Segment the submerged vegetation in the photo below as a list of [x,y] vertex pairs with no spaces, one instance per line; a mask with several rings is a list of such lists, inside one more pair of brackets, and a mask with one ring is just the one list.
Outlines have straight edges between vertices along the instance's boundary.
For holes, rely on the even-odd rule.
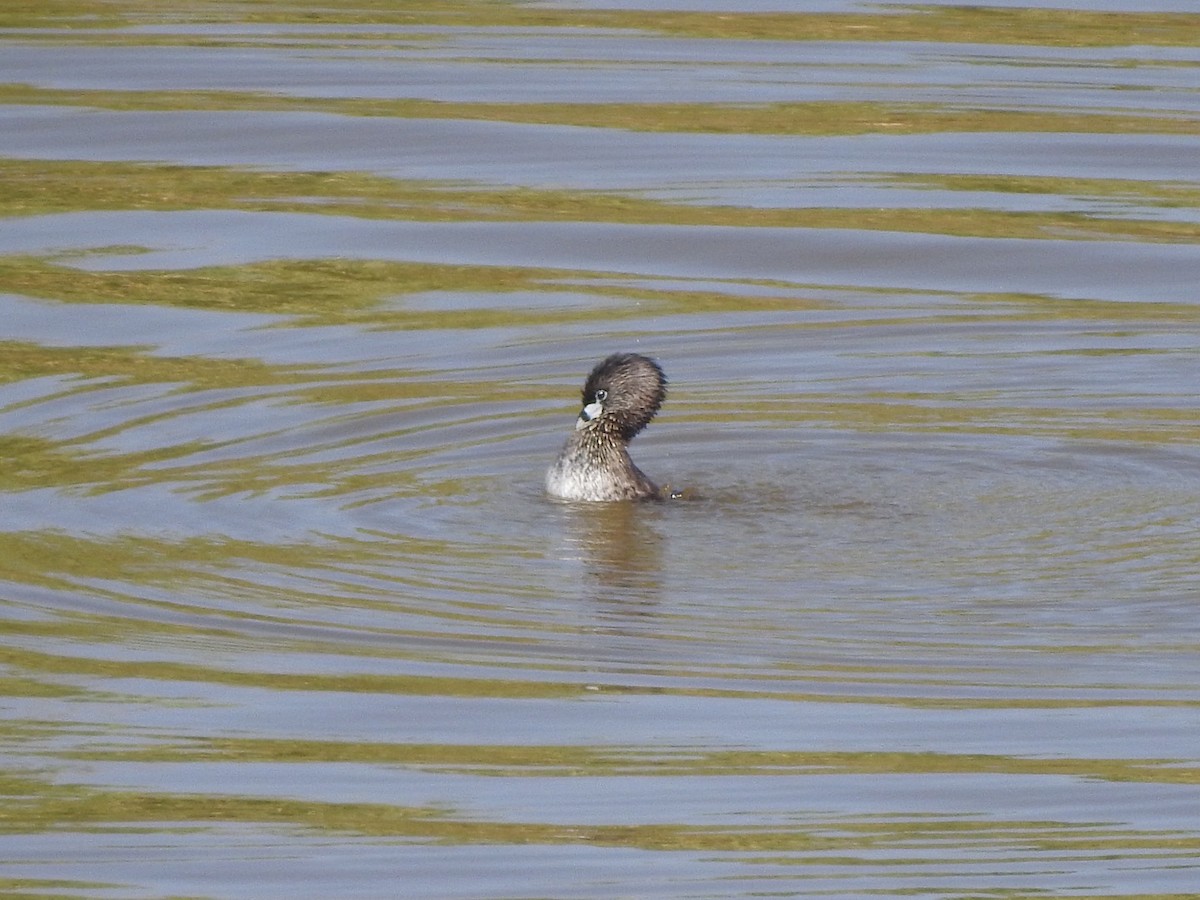
[[1200,119],[1194,116],[1071,110],[1020,110],[897,102],[890,103],[822,101],[791,103],[568,103],[464,102],[407,98],[381,99],[306,97],[286,94],[225,91],[131,91],[48,89],[17,84],[0,85],[0,102],[16,104],[63,105],[132,111],[220,111],[319,112],[337,115],[487,121],[676,133],[834,136],[868,134],[930,134],[946,132],[982,132],[1200,135]]
[[[980,206],[937,208],[905,206],[864,208],[842,207],[754,207],[673,202],[626,193],[540,188],[490,186],[387,178],[358,172],[275,172],[219,167],[68,161],[0,160],[0,215],[21,216],[88,210],[154,210],[225,209],[435,222],[505,221],[596,222],[653,225],[855,229],[916,232],[972,237],[1107,239],[1193,243],[1200,241],[1200,222],[1089,212],[1020,212],[981,205],[987,193],[1035,193],[1069,197],[1082,205],[1098,200],[1121,202],[1128,207],[1172,209],[1200,207],[1200,191],[1195,186],[1095,179],[894,175],[876,179],[878,183],[968,192],[980,196]],[[468,287],[449,267],[438,267],[450,290]],[[497,288],[514,285],[512,274],[491,266]],[[434,286],[426,277],[405,278],[422,290]],[[252,277],[238,290],[255,291]],[[414,266],[410,276],[428,267]]]
[[[389,0],[356,0],[350,3],[315,3],[296,0],[249,0],[242,2],[211,0],[189,3],[186,13],[167,11],[154,0],[18,0],[6,2],[0,17],[0,27],[17,28],[29,27],[101,30],[134,26],[150,21],[185,19],[210,25],[243,23],[403,27],[410,26],[601,29],[621,29],[698,39],[797,41],[916,41],[1069,47],[1144,46],[1196,46],[1200,13],[1114,11],[975,5],[935,6],[916,3],[891,5],[885,13],[767,12],[563,8],[518,0],[420,0],[398,4]],[[159,40],[195,42],[205,38],[178,36]]]
[[[0,258],[0,417],[0,663],[8,757],[0,773],[0,834],[23,836],[30,878],[0,878],[0,893],[67,896],[186,892],[168,881],[139,884],[141,837],[169,864],[194,854],[211,873],[231,846],[292,866],[319,842],[349,872],[361,845],[393,851],[505,843],[504,868],[526,864],[513,848],[681,852],[652,891],[796,893],[791,878],[829,869],[848,896],[869,880],[899,892],[1008,894],[1048,873],[1062,889],[1115,897],[1153,869],[1194,869],[1200,837],[1179,818],[1200,770],[1185,740],[1200,701],[1184,668],[1198,653],[1185,622],[1199,560],[1190,477],[1200,433],[1192,382],[1170,376],[1192,364],[1200,304],[1178,293],[1121,297],[994,277],[924,282],[925,246],[1034,247],[1040,261],[1064,247],[1090,261],[1134,248],[1167,267],[1200,242],[1200,182],[1167,168],[1039,166],[1031,153],[1005,168],[956,157],[955,140],[996,134],[1017,145],[1047,134],[1176,147],[1200,138],[1200,115],[1109,87],[1095,106],[956,100],[973,64],[1006,87],[1027,61],[1117,73],[1167,65],[1194,74],[1200,14],[892,4],[841,14],[657,11],[509,0],[301,2],[283,0],[11,0],[0,5],[2,46],[63,51],[62,67],[0,86],[0,104],[15,122],[127,121],[270,121],[282,142],[314,121],[362,129],[365,118],[469,121],[478,134],[566,135],[648,146],[674,167],[698,144],[729,146],[730,180],[604,189],[588,178],[591,146],[568,168],[471,170],[449,162],[424,169],[353,162],[322,146],[302,165],[271,165],[231,137],[214,156],[146,147],[141,163],[81,142],[68,151],[52,140],[0,163],[0,216],[14,237]],[[578,412],[574,362],[611,343],[676,352],[671,413],[651,431],[673,463],[747,468],[698,500],[580,517],[541,498],[542,461]],[[582,102],[555,84],[544,102],[475,91],[477,71],[510,66],[516,42],[550,32],[570,40],[621,36],[709,68],[709,42],[756,60],[750,96],[796,54],[865,45],[823,82],[825,100]],[[700,234],[761,238],[768,227],[800,242],[834,229],[835,284],[750,276],[637,261],[641,235],[669,231],[668,256]],[[286,76],[222,90],[138,84],[132,56],[235,55],[243,50],[347,65],[313,92]],[[541,249],[454,256],[357,247],[336,229],[462,233],[482,244],[501,231],[601,235],[619,249],[572,264]],[[855,139],[876,148],[893,136],[951,157],[858,171],[831,150],[827,183],[810,185],[794,155]],[[874,46],[927,43],[951,69],[919,102],[875,72]],[[419,78],[356,82],[356,59],[388,67],[410,50],[411,64],[471,65],[441,100]],[[112,883],[41,878],[64,848],[46,836],[84,846],[78,858],[111,860]],[[520,62],[550,74],[645,63],[574,53],[566,40]],[[740,179],[738,138],[781,149],[774,174]],[[302,217],[325,233],[301,248],[258,237]],[[83,47],[121,76],[93,82],[66,57]],[[152,228],[200,210],[205,223],[171,245]],[[909,273],[870,281],[856,246]],[[1050,799],[1023,816],[1018,803],[1050,784]],[[931,725],[896,737],[891,728],[923,714]],[[496,895],[538,895],[495,876]]]

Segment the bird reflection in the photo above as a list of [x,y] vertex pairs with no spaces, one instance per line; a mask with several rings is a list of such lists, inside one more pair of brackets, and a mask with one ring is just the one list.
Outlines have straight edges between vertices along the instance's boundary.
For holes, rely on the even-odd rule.
[[623,502],[574,504],[564,507],[565,541],[573,556],[581,560],[586,568],[585,589],[590,598],[609,603],[633,604],[657,602],[662,586],[662,563],[663,537],[657,527],[659,512],[654,504]]

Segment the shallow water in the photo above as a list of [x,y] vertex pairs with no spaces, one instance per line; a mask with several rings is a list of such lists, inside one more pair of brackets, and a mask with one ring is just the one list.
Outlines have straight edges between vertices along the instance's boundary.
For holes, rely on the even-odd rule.
[[[325,8],[301,4],[199,5],[187,15],[132,1],[0,17],[0,375],[0,640],[4,687],[0,888],[17,897],[713,897],[1194,897],[1200,880],[1200,545],[1199,252],[1200,21],[1186,4],[1074,4],[1074,8],[914,11],[898,6],[638,2]],[[667,407],[633,448],[640,467],[690,497],[666,504],[564,505],[542,495],[542,474],[571,428],[586,370],[615,349],[653,354],[672,379]]]

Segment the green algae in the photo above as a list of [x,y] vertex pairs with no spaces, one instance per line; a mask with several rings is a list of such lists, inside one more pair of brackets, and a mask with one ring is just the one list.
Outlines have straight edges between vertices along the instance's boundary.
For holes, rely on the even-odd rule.
[[[1103,697],[944,699],[899,696],[894,684],[850,698],[825,690],[811,668],[792,681],[775,671],[732,673],[716,667],[642,685],[577,685],[526,678],[456,678],[358,675],[355,656],[414,658],[403,628],[380,629],[395,645],[361,648],[351,641],[287,640],[255,632],[254,623],[305,627],[303,609],[342,604],[487,624],[477,635],[496,653],[495,617],[472,616],[460,585],[455,612],[425,608],[431,594],[417,570],[395,580],[399,596],[375,601],[323,587],[321,580],[383,561],[400,568],[498,550],[388,535],[386,551],[365,541],[123,537],[96,539],[27,531],[0,538],[0,578],[119,602],[126,615],[83,615],[66,596],[49,622],[3,622],[0,661],[19,675],[0,681],[0,693],[68,701],[120,696],[58,688],[54,679],[87,678],[92,685],[142,679],[140,702],[180,702],[155,695],[186,683],[265,689],[300,704],[308,691],[375,693],[385,705],[400,695],[576,702],[613,692],[955,709],[1197,706],[1194,702],[1098,691]],[[0,832],[144,832],[161,844],[172,834],[237,824],[409,842],[616,847],[644,850],[752,854],[758,864],[930,867],[942,879],[948,853],[986,864],[1085,854],[1192,862],[1200,848],[1192,831],[1142,830],[1123,824],[1014,821],[987,816],[824,817],[799,807],[787,822],[761,826],[752,809],[730,826],[554,824],[494,821],[441,807],[311,802],[284,797],[103,790],[67,783],[3,778]],[[1081,214],[1010,214],[983,209],[775,210],[677,204],[603,192],[493,189],[467,184],[412,182],[339,172],[283,173],[207,167],[9,161],[0,164],[0,213],[14,217],[80,210],[231,209],[429,221],[539,221],[875,229],[995,237],[1196,242],[1196,225]],[[767,296],[640,286],[571,284],[598,273],[511,267],[438,266],[346,260],[279,261],[184,271],[83,271],[58,258],[0,259],[0,289],[53,302],[122,304],[133,326],[139,305],[280,316],[277,326],[325,324],[408,330],[609,321],[630,316],[816,308],[790,284]],[[1194,760],[1033,758],[981,755],[428,744],[183,737],[123,728],[77,752],[35,747],[49,765],[76,759],[101,763],[84,776],[103,783],[105,762],[307,764],[317,784],[330,763],[400,766],[466,777],[802,777],[819,792],[821,775],[859,776],[865,794],[876,776],[991,775],[1159,784],[1200,784]],[[994,40],[1102,46],[1127,41],[1195,44],[1196,27],[1180,17],[1065,15],[1058,11],[910,10],[893,17],[691,15],[569,11],[502,4],[189,4],[187,11],[118,0],[111,3],[27,2],[0,10],[0,21],[86,27],[143,24],[159,20],[479,24],[623,27],[687,37],[853,40]],[[1063,129],[1195,134],[1194,119],[1114,114],[1030,114],[878,104],[789,104],[750,108],[643,105],[573,106],[306,100],[258,95],[40,91],[17,87],[9,102],[70,103],[132,109],[276,109],[352,115],[435,116],[647,130],[816,134]],[[200,500],[308,486],[342,501],[353,490],[439,493],[439,484],[412,485],[405,461],[421,455],[404,449],[342,461],[350,467],[390,462],[388,474],[356,476],[335,463],[304,463],[279,454],[192,464],[188,457],[223,444],[218,437],[145,450],[98,452],[93,443],[128,426],[168,420],[177,410],[67,440],[13,434],[0,438],[0,490],[115,491],[162,483]],[[53,348],[13,341],[0,345],[0,380],[58,379],[63,397],[128,385],[234,392],[212,404],[240,404],[272,390],[287,404],[380,403],[411,409],[477,401],[478,384],[451,376],[397,369],[352,375],[243,360],[158,356],[147,351],[130,327],[130,346]],[[752,403],[679,392],[672,422],[829,424],[869,431],[974,432],[1196,443],[1200,435],[1192,410],[1045,408],[993,404],[985,394],[876,392],[853,399],[821,393]],[[955,298],[968,313],[923,317],[928,328],[976,321],[1195,324],[1200,309],[1185,304],[1104,302],[983,294]],[[1200,206],[1195,187],[1095,179],[988,179],[897,175],[886,184],[1111,199],[1160,208]],[[426,292],[546,293],[565,289],[623,302],[603,310],[406,310],[405,297]],[[336,675],[257,672],[249,661],[271,651],[329,653]],[[90,35],[82,31],[43,39],[149,44],[222,42],[222,36]],[[0,879],[0,891],[84,893],[91,884]],[[488,401],[548,399],[544,386],[502,382],[492,386]],[[1105,647],[1020,645],[1012,653],[1095,654]],[[888,682],[886,670],[866,664],[835,686]],[[911,692],[940,673],[901,665]],[[197,658],[210,647],[220,660],[211,665],[172,663],[187,649]],[[308,587],[272,585],[275,572],[304,572]],[[879,330],[906,320],[883,314],[853,327]],[[146,586],[168,586],[168,600],[135,597]],[[512,664],[518,676],[541,666],[532,654]],[[246,600],[253,612],[209,602],[215,597]],[[155,620],[156,611],[188,615],[188,624]],[[819,336],[825,324],[800,322],[788,327]],[[729,689],[689,688],[716,681]],[[132,658],[90,659],[129,651]]]
[[987,820],[912,814],[787,822],[786,826],[745,824],[708,826],[670,822],[643,824],[553,824],[529,821],[499,821],[465,816],[445,807],[309,801],[286,798],[104,790],[69,784],[26,786],[24,796],[12,797],[0,812],[0,833],[32,833],[47,829],[100,833],[141,827],[158,834],[165,828],[240,823],[293,827],[317,832],[418,840],[446,845],[483,844],[619,847],[660,851],[819,854],[819,862],[828,863],[830,853],[879,855],[883,851],[902,852],[914,865],[913,848],[941,857],[951,840],[963,850],[993,846],[1064,852],[1137,852],[1184,859],[1200,850],[1200,841],[1187,832],[1166,830],[1148,831],[1089,822],[1075,823],[991,818]]
[[[159,305],[219,312],[246,312],[308,318],[315,323],[349,324],[360,320],[365,312],[376,313],[383,302],[397,296],[437,291],[501,293],[545,289],[547,279],[568,273],[517,267],[411,263],[336,258],[288,260],[181,270],[88,271],[30,255],[0,257],[0,291],[60,301]],[[394,311],[397,327],[414,328],[492,327],[498,316],[520,315],[520,311],[468,310],[442,310],[433,313]]]
[[1030,698],[1022,697],[951,699],[912,696],[831,694],[815,690],[800,691],[771,689],[643,686],[634,684],[536,680],[498,676],[486,678],[404,674],[384,675],[361,673],[320,674],[223,669],[196,664],[150,659],[110,659],[59,654],[20,648],[3,649],[3,662],[29,672],[106,679],[136,679],[165,682],[191,682],[279,691],[348,693],[439,697],[510,699],[593,699],[606,695],[641,695],[722,698],[802,703],[835,701],[852,705],[888,705],[922,709],[995,709],[1200,708],[1200,702],[1183,699],[1076,698],[1072,697]]
[[[162,660],[109,659],[48,653],[9,647],[0,652],[4,663],[29,672],[81,675],[102,679],[140,679],[170,682],[195,682],[281,691],[357,693],[392,695],[522,699],[581,698],[595,695],[587,685],[505,677],[474,678],[407,675],[288,673],[228,669]],[[620,686],[605,686],[605,692],[628,693],[633,689]]]
[[727,425],[734,422],[804,425],[821,428],[842,428],[865,432],[1004,435],[1017,434],[1051,438],[1171,445],[1191,445],[1200,439],[1200,426],[1192,411],[1167,407],[1078,409],[1048,404],[1044,406],[1018,406],[986,402],[971,396],[948,399],[944,394],[932,393],[921,396],[902,393],[874,392],[850,398],[808,393],[801,407],[789,400],[746,402],[743,397],[720,401],[689,400],[686,407],[672,412],[674,423]]
[[1117,200],[1145,206],[1168,208],[1200,208],[1200,187],[1188,182],[1158,182],[1141,180],[1076,177],[938,174],[894,173],[880,179],[885,184],[962,192],[991,192],[1009,194],[1051,195],[1081,199]]
[[[91,691],[67,685],[57,684],[21,676],[0,676],[0,697],[27,697],[82,700],[96,700],[116,697],[117,695]],[[4,726],[5,730],[5,740],[11,745],[16,739],[11,722],[6,721]],[[10,633],[7,623],[0,625],[0,634]],[[3,650],[0,650],[0,660],[3,660]]]
[[93,896],[96,891],[117,892],[125,886],[115,883],[107,882],[61,879],[21,878],[0,878],[0,893],[7,900],[78,900],[82,897]]
[[[824,304],[795,295],[794,288],[748,296],[735,290],[679,290],[676,285],[655,288],[650,277],[633,286],[603,278],[606,273],[500,266],[412,263],[336,258],[274,261],[183,270],[94,271],[80,269],[53,259],[28,256],[0,257],[0,291],[58,302],[120,304],[131,308],[144,304],[212,311],[280,315],[279,325],[356,325],[395,330],[486,328],[593,321],[646,316],[648,304],[663,314],[816,308]],[[253,362],[150,356],[130,348],[48,348],[8,341],[12,353],[0,354],[0,381],[69,373],[84,377],[121,376],[143,381],[182,381],[200,388],[300,383],[305,370]],[[404,296],[433,293],[494,295],[523,292],[546,294],[562,292],[595,296],[608,302],[548,309],[540,304],[528,309],[515,302],[498,308],[405,309]],[[341,399],[337,374],[322,374],[331,383],[329,402]],[[412,393],[366,394],[363,399],[411,398]],[[394,391],[413,391],[411,380],[399,380]],[[523,390],[519,385],[503,385],[502,390]]]
[[0,8],[0,28],[11,29],[105,29],[123,27],[132,24],[129,15],[135,5],[119,0],[42,0],[6,0]]
[[[162,166],[153,164],[0,160],[0,215],[26,216],[85,210],[161,210],[218,209],[348,216],[409,221],[474,222],[597,222],[645,225],[850,229],[930,233],[972,237],[1133,240],[1151,242],[1194,243],[1200,241],[1200,223],[1074,212],[1023,212],[981,208],[767,208],[678,203],[613,192],[484,187],[390,179],[350,172],[262,172],[221,167]],[[202,291],[206,305],[286,314],[335,297],[340,309],[356,302],[353,289],[386,275],[396,281],[396,292],[433,289],[509,291],[535,288],[548,274],[495,266],[453,267],[410,263],[401,268],[392,264],[320,260],[309,263],[308,282],[289,291],[267,281],[275,302],[256,306],[252,300],[265,281],[254,276],[263,268],[239,268],[243,281]],[[1189,208],[1200,204],[1198,192],[1169,185],[1106,184],[1102,179],[1024,180],[1008,190],[1093,198],[1112,198]],[[10,259],[0,259],[0,288],[21,292]],[[158,277],[159,290],[165,292],[196,277],[183,273]],[[965,179],[945,185],[948,190],[987,190],[983,182]],[[922,186],[936,182],[898,174],[894,183]],[[337,288],[312,283],[321,277],[338,279]],[[110,283],[138,276],[113,274],[102,277]],[[358,303],[372,305],[383,291]],[[81,273],[79,282],[95,290]]]
[[1030,758],[987,754],[948,754],[928,752],[837,752],[726,750],[674,747],[653,751],[639,748],[562,745],[460,745],[227,738],[133,748],[93,749],[66,753],[69,758],[99,761],[191,763],[216,762],[403,765],[425,770],[496,777],[686,777],[698,776],[791,777],[804,775],[997,774],[1028,776],[1057,776],[1126,783],[1200,784],[1200,767],[1175,759]]
[[[1158,46],[1196,46],[1200,41],[1200,15],[1193,13],[1101,11],[1024,7],[894,5],[882,13],[741,12],[733,9],[712,12],[558,8],[547,4],[481,0],[394,2],[387,0],[357,0],[348,4],[308,3],[291,0],[261,0],[257,2],[192,2],[185,10],[167,9],[149,0],[18,0],[5,5],[0,27],[98,29],[166,21],[216,25],[240,23],[381,26],[499,27],[522,29],[618,29],[696,39],[796,41],[906,41],[1073,47]],[[176,43],[199,43],[214,38],[177,36]]]
[[0,86],[0,102],[12,104],[69,105],[127,111],[248,111],[315,112],[351,116],[470,120],[676,133],[832,136],[875,134],[929,134],[950,132],[1001,133],[1059,133],[1200,135],[1200,119],[1181,113],[1170,115],[1113,112],[1037,111],[904,103],[825,101],[746,104],[686,103],[485,103],[411,99],[317,98],[281,94],[225,91],[134,91],[47,89],[12,83]]
[[1024,7],[990,7],[985,5],[929,6],[916,5],[890,7],[886,13],[815,13],[648,11],[571,10],[566,11],[520,9],[521,24],[537,22],[544,27],[573,23],[575,27],[628,28],[694,38],[788,41],[925,42],[1044,46],[1099,47],[1139,45],[1150,46],[1194,46],[1200,43],[1200,15],[1189,13],[1100,12],[1083,10]]
[[[278,385],[296,383],[300,370],[287,367],[275,367],[254,360],[240,359],[225,360],[199,356],[161,357],[145,353],[137,347],[50,347],[19,341],[0,341],[0,384],[45,377],[66,378],[62,392],[75,394],[83,390],[102,390],[116,383],[137,384],[179,384],[179,390]],[[20,458],[38,445],[26,443],[27,438],[13,436],[9,449]]]

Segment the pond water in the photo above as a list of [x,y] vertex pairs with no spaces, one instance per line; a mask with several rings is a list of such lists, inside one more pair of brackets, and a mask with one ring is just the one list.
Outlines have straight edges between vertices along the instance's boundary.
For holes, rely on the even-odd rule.
[[[0,708],[0,890],[14,897],[1196,897],[1200,880],[1200,103],[1200,17],[1192,3],[1065,3],[1055,7],[639,0],[535,3],[190,4],[184,13],[141,0],[21,6],[0,14]],[[583,378],[598,359],[621,349],[654,356],[671,379],[667,405],[632,449],[640,468],[688,496],[665,504],[569,504],[546,498],[542,475],[573,426]]]

